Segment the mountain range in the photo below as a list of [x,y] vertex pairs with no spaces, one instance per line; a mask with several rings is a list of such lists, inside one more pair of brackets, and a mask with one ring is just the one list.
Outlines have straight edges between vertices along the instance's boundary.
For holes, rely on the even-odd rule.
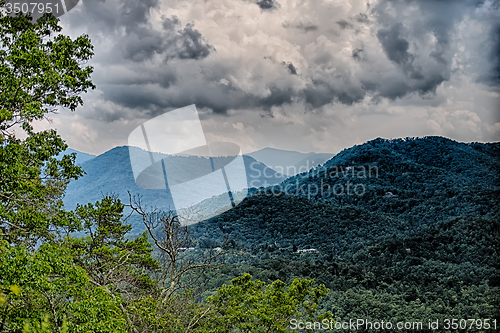
[[[207,289],[205,296],[237,276],[248,272],[255,278],[269,283],[278,279],[288,284],[298,277],[304,277],[325,285],[330,291],[318,307],[323,311],[330,311],[338,323],[353,318],[371,318],[394,323],[429,318],[444,323],[450,318],[498,318],[500,314],[500,264],[497,257],[500,252],[500,176],[500,143],[464,143],[433,136],[424,138],[377,139],[346,149],[321,164],[287,178],[280,178],[276,171],[274,185],[251,188],[245,195],[234,193],[240,203],[235,207],[189,227],[194,238],[190,244],[196,253],[215,247],[229,248],[234,255],[228,256],[226,263],[207,272],[201,279]],[[166,191],[140,189],[135,184],[126,147],[119,147],[80,164],[88,174],[68,187],[74,202],[80,192],[80,203],[94,194],[93,200],[99,199],[101,187],[112,192],[141,191],[148,201],[153,202]],[[247,155],[245,164],[254,163],[254,169],[273,174],[267,166]],[[136,234],[144,229],[139,218],[133,216],[125,222],[133,225],[132,234]],[[215,196],[200,204],[207,207],[220,206],[223,196]],[[427,326],[425,320],[423,332],[435,332]],[[291,157],[284,164],[292,163]]]
[[[277,165],[279,156],[283,156],[283,165],[289,165],[303,157],[303,153],[284,151],[268,148],[243,156],[251,195],[268,192],[305,198],[307,202],[335,207],[352,206],[392,217],[414,226],[467,214],[494,216],[498,214],[499,181],[498,176],[500,149],[498,143],[462,143],[441,137],[425,137],[388,140],[379,138],[344,150],[322,164],[288,178],[253,158],[252,155]],[[114,148],[98,156],[77,152],[77,160],[87,174],[68,185],[64,202],[66,208],[73,209],[79,203],[95,202],[107,194],[114,194],[127,203],[129,190],[132,195],[140,195],[147,205],[165,209],[173,208],[173,203],[167,191],[160,189],[144,189],[136,185],[130,162],[130,147],[125,146]],[[215,196],[202,202],[203,206],[214,212],[220,208],[224,196]],[[240,219],[233,214],[247,218],[254,215],[238,206],[229,212],[232,221]],[[274,195],[261,195],[259,205],[272,205]],[[234,192],[238,202],[246,198],[246,193]],[[191,164],[198,157],[184,157],[184,163]],[[312,158],[313,154],[306,154]]]
[[500,143],[461,143],[442,137],[433,136],[423,138],[385,139],[380,138],[343,150],[323,165],[315,169],[289,178],[273,190],[281,190],[318,201],[332,202],[341,205],[353,205],[367,208],[380,213],[388,213],[400,218],[429,223],[433,221],[468,214],[484,215],[498,213],[498,201],[500,158]]
[[361,234],[363,240],[385,234],[409,234],[440,221],[466,216],[499,218],[500,186],[498,171],[500,167],[500,143],[462,143],[441,137],[425,137],[389,140],[380,138],[344,150],[329,160],[323,165],[286,179],[281,183],[262,189],[251,189],[248,197],[236,208],[192,227],[196,234],[226,235],[231,234],[237,239],[243,240],[242,244],[255,246],[276,243],[281,246],[289,246],[294,242],[304,247],[338,247],[343,241],[337,239],[340,235],[351,242]]
[[[121,146],[112,149],[100,155],[95,156],[70,149],[66,150],[64,154],[76,152],[77,156],[76,161],[82,168],[86,174],[77,180],[71,181],[67,188],[63,201],[66,209],[74,209],[78,203],[83,204],[100,200],[103,196],[112,194],[117,196],[126,204],[129,200],[128,191],[133,195],[141,196],[143,202],[159,209],[172,209],[174,205],[168,191],[164,189],[164,182],[151,189],[145,189],[138,186],[135,181],[130,159],[130,153],[139,152],[140,148]],[[257,187],[273,185],[282,181],[285,177],[249,156],[243,156],[248,183],[248,187]],[[188,166],[198,166],[202,158],[195,156],[188,157],[177,157],[178,167],[176,174],[182,178],[188,178],[185,174]],[[214,157],[213,161],[215,165],[225,164],[227,159],[222,157]],[[213,184],[199,183],[199,188],[209,187]],[[211,164],[208,160],[204,164]]]
[[313,167],[320,165],[332,158],[334,154],[328,153],[316,153],[312,152],[308,153],[303,153],[295,151],[290,151],[272,148],[263,148],[263,149],[247,154],[248,155],[261,162],[280,173],[288,176],[292,176],[309,170]]

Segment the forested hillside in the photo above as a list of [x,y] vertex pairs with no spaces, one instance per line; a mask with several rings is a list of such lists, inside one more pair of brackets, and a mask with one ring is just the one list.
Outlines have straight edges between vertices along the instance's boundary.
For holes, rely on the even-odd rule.
[[[253,245],[268,242],[283,242],[283,247],[290,246],[294,238],[303,246],[319,246],[326,242],[335,244],[339,242],[329,238],[354,232],[367,237],[377,237],[387,233],[399,233],[410,234],[418,231],[424,225],[461,216],[472,216],[498,218],[500,211],[498,207],[500,195],[498,177],[500,144],[466,144],[439,137],[427,137],[419,139],[391,140],[377,139],[343,151],[325,163],[322,167],[287,179],[280,184],[268,188],[252,189],[248,198],[234,209],[193,227],[196,235],[209,234],[214,235],[234,233],[235,239],[251,239]],[[353,242],[356,236],[349,236],[347,242]],[[335,192],[335,188],[347,190]],[[321,195],[321,185],[325,189]],[[358,194],[354,189],[358,186]]]
[[[252,191],[252,195],[233,210],[191,227],[201,247],[218,246],[228,236],[242,256],[205,278],[214,289],[226,280],[247,271],[265,281],[281,280],[289,281],[295,277],[311,277],[331,289],[320,308],[332,312],[337,321],[359,318],[396,321],[456,318],[498,318],[500,314],[500,264],[498,260],[500,245],[498,162],[499,144],[460,143],[440,137],[389,140],[377,139],[343,151],[319,168],[288,179],[274,187]],[[345,186],[350,181],[351,193],[321,195],[314,185]],[[357,196],[352,188],[359,183],[367,190]]]
[[316,200],[332,202],[341,205],[353,205],[375,211],[392,215],[418,224],[429,223],[451,217],[467,215],[493,216],[498,215],[499,193],[500,143],[461,143],[442,137],[425,137],[388,140],[380,138],[342,151],[319,168],[290,178],[274,188],[275,191],[306,197]]
[[500,302],[500,265],[497,254],[500,250],[500,224],[498,220],[486,218],[463,217],[437,223],[413,235],[400,235],[392,233],[373,239],[363,240],[359,236],[340,252],[295,253],[288,249],[266,248],[256,255],[248,248],[243,250],[248,251],[240,265],[227,265],[207,276],[207,280],[215,287],[225,281],[246,271],[260,279],[271,281],[278,279],[289,281],[296,277],[310,277],[327,286],[331,291],[319,308],[332,312],[336,320],[341,321],[351,318],[369,318],[373,320],[386,320],[399,321],[432,318],[498,318]]
[[318,248],[327,253],[333,252],[339,254],[354,244],[353,242],[376,238],[388,234],[397,234],[406,232],[408,227],[404,222],[385,214],[374,213],[365,209],[352,206],[341,207],[330,203],[312,202],[305,198],[282,195],[271,195],[259,194],[246,199],[234,209],[205,222],[198,223],[192,227],[193,234],[202,241],[223,240],[226,235],[230,236],[236,243],[254,253],[264,250],[277,250],[284,247],[291,252],[294,245],[297,249],[310,248]]

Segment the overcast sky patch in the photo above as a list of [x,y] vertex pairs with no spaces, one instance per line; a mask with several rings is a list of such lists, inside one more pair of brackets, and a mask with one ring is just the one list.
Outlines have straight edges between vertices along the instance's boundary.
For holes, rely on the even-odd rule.
[[398,0],[358,1],[322,0],[313,2],[264,0],[256,2],[248,0],[196,2],[175,1],[83,0],[69,13],[61,18],[64,32],[76,36],[87,32],[95,46],[95,58],[88,63],[95,67],[93,78],[98,90],[84,96],[86,105],[73,114],[63,109],[52,125],[40,124],[40,128],[55,126],[63,133],[89,131],[84,140],[78,140],[73,133],[67,138],[70,147],[97,154],[125,142],[131,128],[162,113],[194,103],[202,112],[202,122],[208,138],[239,143],[247,152],[268,146],[306,151],[331,152],[377,137],[444,135],[460,141],[498,141],[498,116],[500,77],[500,1],[426,1]]

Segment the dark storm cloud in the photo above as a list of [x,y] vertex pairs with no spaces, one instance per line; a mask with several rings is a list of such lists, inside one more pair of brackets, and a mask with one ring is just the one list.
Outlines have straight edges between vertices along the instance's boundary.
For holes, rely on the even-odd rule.
[[356,60],[363,60],[363,49],[357,48],[355,48],[352,52],[352,58]]
[[354,87],[348,83],[343,87],[346,89],[337,89],[330,83],[319,80],[315,80],[312,84],[310,84],[301,92],[307,106],[314,109],[319,108],[332,102],[336,102],[348,105],[361,101],[367,93],[360,88]]
[[381,29],[377,32],[377,36],[382,46],[385,53],[389,59],[401,67],[410,78],[419,80],[424,78],[422,74],[413,66],[414,55],[408,52],[409,44],[407,40],[401,37],[402,23],[397,23],[387,29]]
[[314,84],[311,84],[306,87],[303,92],[306,103],[313,108],[318,108],[331,102],[332,98],[335,94],[335,90],[327,84],[315,82]]
[[[371,9],[381,27],[377,32],[377,37],[387,58],[395,64],[405,75],[406,79],[397,79],[393,82],[388,81],[379,85],[377,97],[386,97],[390,99],[399,98],[411,93],[417,93],[422,95],[435,93],[438,86],[445,81],[449,80],[451,73],[451,66],[453,54],[450,50],[451,38],[456,29],[456,25],[462,20],[465,14],[473,12],[477,7],[482,5],[483,1],[426,1],[405,0],[393,1],[383,0]],[[404,15],[412,7],[418,9],[418,16],[411,21]],[[436,42],[432,45],[426,44],[431,35]],[[429,47],[433,48],[427,54],[423,51]],[[410,51],[412,45],[416,45],[414,52]]]
[[500,86],[500,10],[500,0],[494,0],[493,2],[489,2],[487,6],[484,0],[479,3],[478,8],[483,9],[481,17],[487,27],[489,26],[487,37],[488,37],[482,44],[482,52],[485,52],[484,66],[480,68],[481,73],[478,75],[477,82],[480,82],[490,86]]
[[[160,24],[153,25],[150,11],[158,9],[158,0],[134,1],[136,0],[114,1],[84,0],[77,17],[69,22],[72,26],[85,27],[96,45],[96,54],[93,65],[102,68],[95,71],[94,78],[104,100],[112,102],[124,108],[136,110],[137,115],[147,113],[158,113],[165,108],[173,106],[183,106],[196,102],[208,105],[221,112],[227,110],[225,103],[218,103],[198,89],[198,96],[183,94],[186,98],[175,98],[164,93],[164,89],[174,87],[185,74],[176,67],[181,62],[197,61],[205,58],[215,51],[193,24],[188,23],[184,25],[176,16],[161,18]],[[89,113],[90,117],[110,122],[118,119],[122,116],[107,108]],[[168,65],[173,61],[174,65]],[[214,94],[220,96],[220,92]]]
[[382,85],[377,85],[376,83],[372,83],[372,87],[376,87],[376,91],[377,93],[374,97],[374,102],[378,102],[384,97],[393,100],[403,97],[412,91],[411,87],[403,81],[398,81],[389,81]]
[[111,85],[102,87],[104,92],[103,96],[105,99],[128,108],[144,110],[155,108],[155,106],[164,107],[168,105],[162,97],[162,95],[144,85],[131,85],[121,86]]
[[271,92],[269,96],[261,99],[258,102],[263,109],[267,111],[271,110],[272,106],[281,106],[285,104],[289,104],[292,103],[292,99],[295,94],[294,90],[288,89],[283,89],[273,86],[269,88],[270,92]]
[[289,63],[283,62],[282,64],[287,68],[290,73],[290,74],[295,75],[297,75],[297,71],[295,66],[290,62]]
[[[303,13],[313,15],[278,17],[284,28],[291,29],[285,36],[275,36],[278,45],[291,45],[298,48],[297,54],[274,61],[262,76],[252,74],[252,70],[263,64],[255,65],[252,48],[238,54],[243,57],[249,56],[248,69],[246,59],[218,58],[215,48],[192,23],[182,22],[177,16],[151,18],[151,12],[159,8],[158,0],[128,0],[120,1],[84,0],[81,14],[69,24],[88,27],[91,37],[102,41],[94,59],[101,68],[95,74],[97,86],[102,92],[103,99],[138,113],[156,115],[169,108],[182,107],[193,103],[202,109],[209,109],[216,113],[226,114],[228,110],[253,108],[270,111],[271,108],[298,102],[314,109],[333,103],[349,105],[360,102],[369,94],[376,102],[384,98],[394,100],[412,94],[434,94],[439,85],[450,78],[453,53],[450,49],[456,24],[468,13],[485,3],[450,1],[381,0],[363,13],[328,18],[329,27],[336,25],[346,31],[333,37],[322,29],[327,26],[324,20],[310,21],[311,17],[320,13]],[[498,27],[492,31],[493,45],[489,60],[494,66],[488,81],[499,85],[500,57],[500,31]],[[356,44],[350,43],[362,28],[377,32],[366,44],[363,40]],[[93,115],[107,121],[118,120],[122,116],[112,112],[102,111]],[[262,0],[256,3],[263,10],[276,9],[279,5],[275,0]],[[297,35],[297,29],[305,43],[300,45],[288,37]],[[345,42],[347,55],[344,59],[336,46]],[[404,16],[410,4],[417,9],[412,17]],[[240,46],[236,40],[221,47]],[[220,34],[225,35],[227,27],[221,26]],[[288,59],[299,65],[300,74],[295,66]],[[430,45],[430,35],[437,41]],[[333,44],[331,48],[322,47],[329,43]],[[258,11],[253,2],[248,5]],[[269,14],[274,15],[281,14],[281,10]],[[383,66],[383,72],[376,66]]]
[[[196,104],[199,109],[209,109],[218,114],[226,114],[229,109],[237,109],[239,105],[264,107],[276,105],[285,100],[289,100],[294,93],[288,93],[288,96],[278,90],[272,92],[270,96],[261,100],[257,98],[253,97],[242,91],[229,85],[211,85],[207,82],[200,79],[196,82],[188,82],[184,85],[180,84],[174,88],[179,88],[179,92],[173,92],[169,93],[161,88],[157,85],[128,85],[122,86],[116,85],[102,86],[103,93],[103,97],[107,100],[124,107],[135,110],[139,113],[154,116],[164,113],[166,109],[179,108],[192,104]],[[115,116],[114,114],[106,115],[101,114],[97,116],[102,120],[107,121],[111,121]]]
[[293,28],[301,30],[304,33],[306,33],[319,30],[318,29],[318,25],[316,25],[310,22],[304,23],[302,21],[298,20],[293,22],[286,21],[281,25],[285,28]]
[[114,1],[92,0],[82,0],[83,7],[79,15],[72,16],[72,25],[88,26],[91,25],[93,31],[104,34],[110,34],[123,27],[128,32],[132,31],[140,26],[148,23],[150,16],[150,10],[158,7],[159,0],[148,0],[140,1],[132,0]]
[[279,8],[279,6],[280,6],[278,2],[274,0],[260,0],[260,1],[256,3],[261,9],[265,10],[269,10]]
[[128,34],[118,46],[123,50],[124,59],[141,62],[150,59],[156,54],[160,54],[166,60],[177,58],[184,59],[202,59],[208,56],[215,49],[211,45],[207,43],[199,31],[195,29],[193,25],[188,23],[185,27],[181,29],[181,24],[177,17],[164,18],[162,26],[163,30],[158,31],[146,26],[136,28]]
[[490,34],[491,34],[492,47],[488,58],[492,64],[489,73],[483,81],[491,85],[500,86],[500,24],[496,24],[492,29]]
[[402,23],[398,23],[387,29],[381,29],[377,32],[377,36],[387,56],[390,60],[403,67],[410,65],[414,58],[413,55],[408,52],[409,46],[408,41],[400,36],[400,32],[402,27]]
[[359,13],[359,14],[355,16],[355,20],[360,23],[368,23],[371,21],[367,18],[369,17],[364,13]]
[[348,22],[344,20],[341,20],[336,22],[340,27],[342,29],[351,28],[354,26]]
[[165,52],[168,46],[165,42],[163,33],[143,27],[141,28],[136,28],[133,32],[129,33],[127,39],[118,45],[124,58],[136,62],[142,62],[148,60],[156,54],[159,54]]
[[115,63],[122,60],[129,60],[135,62],[144,62],[159,54],[166,60],[175,58],[188,59],[201,59],[206,57],[215,49],[207,43],[201,34],[193,25],[188,23],[184,27],[176,16],[169,18],[163,17],[162,29],[154,28],[151,23],[151,11],[157,8],[159,4],[158,0],[134,1],[136,0],[114,1],[84,0],[82,13],[70,23],[76,26],[90,26],[95,34],[104,38],[111,38],[114,50],[108,55],[109,61]]
[[181,30],[174,40],[177,47],[173,54],[181,59],[202,59],[208,56],[211,52],[215,50],[211,45],[206,42],[200,32],[196,30],[192,24],[187,24],[185,28]]

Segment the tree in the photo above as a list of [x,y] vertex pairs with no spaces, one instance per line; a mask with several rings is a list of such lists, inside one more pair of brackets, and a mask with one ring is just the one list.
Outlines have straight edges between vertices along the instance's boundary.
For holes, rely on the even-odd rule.
[[76,209],[76,215],[83,225],[86,237],[73,239],[69,239],[77,263],[86,270],[90,282],[110,295],[113,300],[117,302],[122,314],[127,320],[129,327],[133,327],[133,323],[126,305],[141,299],[144,295],[149,295],[156,290],[156,282],[150,278],[150,273],[159,269],[158,262],[152,258],[152,248],[145,231],[141,236],[129,241],[125,237],[132,227],[122,223],[124,205],[115,197],[107,196],[95,204],[78,205]]
[[[34,23],[22,13],[15,17],[5,15],[3,8],[6,1],[0,0],[0,75],[0,332],[59,331],[67,329],[65,318],[77,312],[72,308],[88,294],[88,279],[85,271],[74,264],[72,254],[62,241],[62,231],[68,232],[78,228],[78,222],[73,213],[63,211],[61,198],[68,182],[82,175],[83,171],[74,164],[75,155],[56,157],[68,147],[54,130],[35,132],[32,123],[56,112],[58,107],[66,107],[72,110],[83,103],[80,94],[95,87],[89,79],[93,69],[85,64],[93,56],[90,40],[86,35],[73,39],[63,35],[57,19],[48,13]],[[23,131],[23,139],[16,135],[16,131]],[[87,316],[87,322],[92,323],[92,318]]]
[[152,250],[146,232],[131,241],[125,238],[126,234],[133,228],[129,225],[122,224],[124,206],[118,198],[107,196],[94,204],[78,205],[75,211],[78,219],[82,222],[86,237],[73,239],[71,246],[74,252],[76,262],[87,271],[91,282],[99,287],[103,287],[113,293],[119,292],[124,294],[128,294],[135,290],[149,290],[154,286],[154,282],[150,279],[148,272],[159,269],[158,262],[151,257]]
[[311,321],[320,321],[331,318],[331,314],[327,312],[316,317],[314,316],[320,299],[328,293],[328,289],[323,285],[313,287],[314,281],[306,279],[295,279],[288,287],[284,282],[277,280],[271,284],[266,286],[264,282],[257,280],[252,282],[252,276],[247,273],[232,280],[230,285],[225,285],[218,289],[215,295],[207,298],[207,303],[212,311],[211,320],[204,323],[203,330],[207,332],[287,332],[292,318]]
[[[2,13],[0,17],[0,232],[11,242],[27,242],[34,244],[41,238],[54,237],[48,230],[61,227],[74,228],[72,216],[61,210],[62,204],[60,199],[69,180],[77,178],[83,174],[82,169],[74,165],[75,156],[69,155],[57,160],[56,156],[68,147],[54,130],[35,132],[32,125],[33,121],[46,118],[48,114],[56,112],[58,107],[66,107],[72,110],[83,103],[80,94],[94,88],[90,78],[92,67],[84,65],[93,55],[90,39],[85,34],[75,39],[63,35],[57,19],[50,14],[46,14],[37,21],[33,23],[28,16],[20,14],[16,17],[8,16]],[[19,139],[15,134],[15,129],[24,131],[26,139]],[[2,8],[6,1],[0,0]]]
[[[130,196],[130,206],[133,211],[141,216],[146,227],[150,238],[159,251],[160,270],[154,274],[157,285],[156,292],[149,297],[142,298],[130,306],[129,310],[134,316],[134,331],[141,332],[155,331],[160,332],[192,332],[199,325],[199,321],[209,319],[209,308],[195,301],[193,289],[203,276],[206,270],[216,267],[223,263],[219,260],[228,252],[223,249],[192,249],[195,243],[187,225],[196,220],[201,215],[195,210],[185,209],[183,217],[172,211],[146,211],[139,197]],[[197,324],[192,324],[195,317]]]
[[73,264],[73,259],[68,249],[57,244],[45,243],[34,253],[21,246],[11,246],[5,241],[0,239],[0,290],[3,290],[3,300],[0,299],[0,332],[19,332],[27,325],[39,325],[44,313],[47,315],[48,327],[52,330],[62,329],[66,325],[65,318],[69,315],[72,303],[80,298],[88,282],[85,271],[81,268]]
[[[185,290],[193,285],[203,274],[206,269],[215,267],[221,264],[218,259],[222,258],[226,251],[216,250],[212,248],[199,252],[192,256],[182,253],[186,250],[191,249],[195,242],[193,237],[188,228],[189,222],[193,222],[199,214],[195,211],[184,210],[185,215],[181,216],[172,211],[160,211],[154,210],[148,213],[144,208],[139,197],[134,197],[130,196],[130,206],[134,212],[141,216],[149,234],[153,242],[160,251],[160,262],[162,269],[157,278],[159,286],[162,290],[161,298],[167,299],[178,291]],[[193,279],[185,280],[186,276],[193,271],[198,272]]]

